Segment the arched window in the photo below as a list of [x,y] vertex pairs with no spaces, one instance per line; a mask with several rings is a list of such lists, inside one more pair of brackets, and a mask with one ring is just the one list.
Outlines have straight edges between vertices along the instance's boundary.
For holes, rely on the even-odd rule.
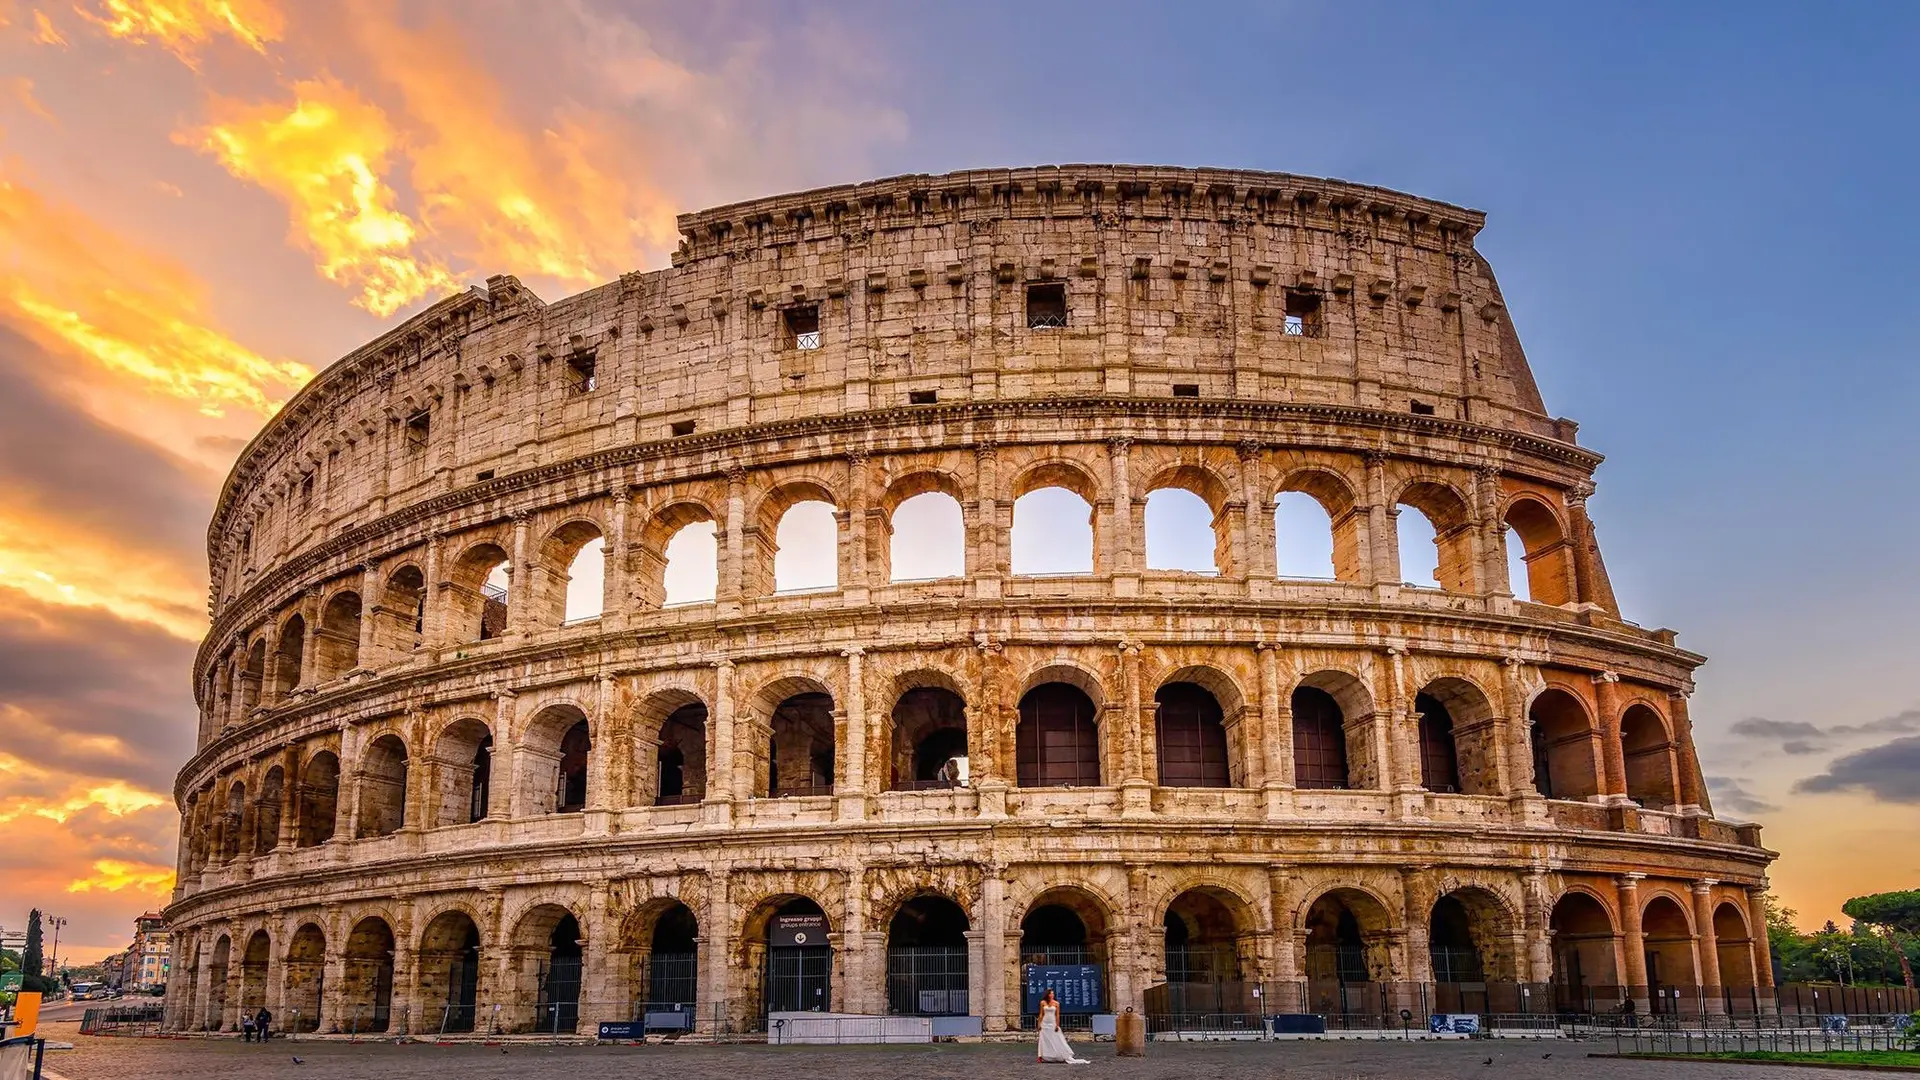
[[1599,772],[1593,737],[1593,727],[1586,709],[1577,698],[1563,689],[1549,688],[1536,697],[1529,709],[1536,789],[1549,799],[1587,799],[1599,793]]
[[1534,601],[1525,545],[1517,530],[1508,525],[1504,532],[1504,543],[1506,555],[1509,589],[1514,599],[1529,602]]
[[604,572],[605,546],[603,537],[596,537],[583,545],[568,567],[564,603],[564,621],[569,623],[597,618],[604,613]]
[[787,592],[832,589],[838,587],[838,526],[835,507],[831,503],[808,500],[795,503],[780,517],[776,532],[776,550],[774,556],[774,592]]
[[315,636],[317,681],[325,682],[340,677],[358,666],[362,613],[361,599],[356,592],[341,592],[330,598],[323,611],[319,629]]
[[1415,710],[1420,716],[1418,727],[1422,786],[1432,793],[1458,793],[1461,788],[1453,718],[1443,703],[1428,694],[1422,693],[1415,697]]
[[656,759],[656,806],[685,805],[699,802],[705,795],[705,735],[708,711],[704,704],[694,702],[678,707],[663,721]]
[[338,758],[330,751],[320,751],[311,757],[302,770],[297,807],[296,847],[317,846],[333,838],[338,806],[339,768]]
[[1011,542],[1011,572],[1016,575],[1043,576],[1092,573],[1094,566],[1094,542],[1091,504],[1082,496],[1064,487],[1044,486],[1020,495],[1015,502]]
[[1232,785],[1227,738],[1221,706],[1212,693],[1197,684],[1186,682],[1173,682],[1161,687],[1156,693],[1155,731],[1159,784],[1171,787],[1227,787]]
[[1316,498],[1304,492],[1284,490],[1275,497],[1275,548],[1277,576],[1281,578],[1332,580],[1338,576],[1335,567],[1335,542],[1332,521],[1328,513]]
[[710,519],[687,524],[674,533],[665,546],[664,604],[671,605],[713,602],[717,596],[718,574],[717,560],[718,546],[716,523]]
[[569,728],[561,741],[557,783],[555,813],[579,812],[585,808],[588,790],[588,767],[591,750],[591,741],[588,722],[582,718]]
[[889,558],[890,580],[897,582],[963,577],[966,545],[962,508],[957,500],[945,492],[926,491],[901,501],[890,517]]
[[1067,683],[1045,683],[1029,691],[1019,702],[1020,719],[1016,734],[1016,781],[1020,787],[1095,786],[1101,785],[1100,750],[1093,703],[1083,691]]
[[1439,983],[1484,983],[1487,979],[1484,960],[1472,934],[1472,919],[1465,905],[1454,895],[1440,897],[1431,911],[1429,923],[1429,950],[1434,982]]
[[1301,686],[1294,691],[1292,703],[1296,787],[1302,789],[1345,789],[1351,786],[1343,714],[1338,702],[1327,691],[1311,686]]
[[358,837],[367,838],[389,835],[404,826],[408,767],[408,757],[405,745],[397,735],[389,733],[376,738],[363,753],[358,773],[360,783]]
[[276,849],[281,819],[281,807],[285,792],[285,772],[280,766],[274,766],[265,774],[259,796],[255,803],[255,824],[252,850],[254,855],[262,856]]
[[772,716],[767,760],[768,798],[832,794],[835,778],[835,723],[833,698],[823,692],[806,692],[786,697],[775,709]]
[[491,734],[481,737],[474,751],[468,787],[468,804],[467,821],[472,824],[488,817],[491,779],[491,764],[493,753]]
[[294,614],[282,625],[276,652],[276,663],[273,680],[276,699],[290,692],[300,685],[301,680],[306,628],[305,620],[300,614]]
[[888,1012],[899,1015],[965,1015],[969,1012],[967,916],[958,904],[942,896],[919,896],[904,903],[889,922],[887,942],[887,984]]
[[1435,528],[1431,520],[1418,508],[1403,504],[1396,509],[1396,535],[1401,564],[1402,583],[1417,587],[1438,589],[1442,587],[1438,577],[1437,565],[1429,565],[1436,550]]
[[373,660],[374,664],[399,660],[421,645],[423,641],[426,591],[424,577],[418,566],[406,565],[396,570],[388,577],[380,602],[373,607],[371,614],[375,621],[374,641],[379,659]]
[[1628,796],[1641,806],[1659,809],[1669,809],[1677,803],[1673,746],[1662,718],[1645,704],[1637,703],[1628,707],[1622,717],[1620,734]]
[[1408,485],[1399,495],[1397,538],[1402,580],[1420,587],[1436,587],[1452,592],[1473,593],[1477,580],[1471,511],[1459,493],[1451,487],[1435,481],[1417,481]]
[[1516,598],[1551,605],[1562,605],[1576,598],[1574,562],[1560,520],[1546,504],[1533,497],[1520,497],[1508,507],[1505,519],[1510,588]]
[[929,789],[956,786],[958,780],[949,764],[955,758],[966,758],[968,754],[965,705],[960,696],[945,688],[924,686],[910,689],[900,696],[892,712],[891,767],[890,787],[895,790]]
[[1145,517],[1146,566],[1151,570],[1168,570],[1215,574],[1219,572],[1214,513],[1203,498],[1191,491],[1169,487],[1151,491],[1146,498]]

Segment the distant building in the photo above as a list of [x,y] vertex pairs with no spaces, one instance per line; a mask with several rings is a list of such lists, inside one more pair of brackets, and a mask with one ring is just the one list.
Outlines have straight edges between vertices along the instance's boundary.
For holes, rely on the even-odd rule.
[[136,918],[134,940],[128,951],[125,985],[138,989],[145,989],[166,984],[170,968],[170,934],[163,916],[156,912],[148,912]]
[[111,987],[124,987],[127,979],[131,949],[107,957],[101,962],[102,974],[102,983]]

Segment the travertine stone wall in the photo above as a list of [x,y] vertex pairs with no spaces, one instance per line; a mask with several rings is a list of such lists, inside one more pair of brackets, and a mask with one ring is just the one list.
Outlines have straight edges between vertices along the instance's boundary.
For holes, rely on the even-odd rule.
[[[682,904],[698,923],[698,1000],[744,1020],[759,1011],[770,915],[795,897],[815,903],[831,927],[833,1009],[882,1012],[893,916],[916,897],[943,896],[966,915],[969,1009],[1002,1025],[1017,1011],[1022,919],[1042,904],[1073,909],[1107,967],[1114,1008],[1165,980],[1168,913],[1228,920],[1237,977],[1310,985],[1320,976],[1331,903],[1356,917],[1372,980],[1430,982],[1429,916],[1445,897],[1465,906],[1488,979],[1565,982],[1577,952],[1585,983],[1645,987],[1650,949],[1667,984],[1766,980],[1757,893],[1769,858],[1755,830],[1712,817],[1685,709],[1699,657],[1620,617],[1585,507],[1598,457],[1543,407],[1490,268],[1473,248],[1481,214],[1380,189],[1268,173],[1071,166],[899,178],[687,214],[675,264],[548,304],[508,276],[439,303],[321,373],[249,446],[229,479],[209,534],[213,627],[195,663],[202,734],[175,790],[183,815],[171,1021],[218,1026],[263,1001],[331,1029],[387,1003],[389,1025],[419,1024],[461,993],[449,966],[477,939],[478,993],[508,1027],[535,1024],[542,974],[570,916],[580,927],[583,1020],[620,1016],[642,996],[654,926]],[[1065,487],[1089,503],[1094,535],[1091,575],[1021,577],[1009,561],[1014,500],[1042,487]],[[1022,700],[1055,683],[1085,695],[1099,784],[1056,788],[1022,775]],[[956,499],[965,531],[965,573],[936,581],[894,581],[889,540],[899,504],[928,491]],[[929,688],[955,695],[972,777],[964,788],[902,784],[895,728],[927,728],[901,700]],[[1211,511],[1217,574],[1156,571],[1145,560],[1144,501],[1162,487],[1192,491]],[[1156,694],[1179,683],[1212,701],[1221,787],[1169,784]],[[810,499],[837,510],[836,587],[777,593],[772,570],[781,515]],[[1277,577],[1274,499],[1305,492],[1327,512],[1334,580]],[[712,603],[664,605],[667,541],[699,521],[715,527],[719,586]],[[1313,785],[1307,704],[1329,694],[1346,767],[1340,788]],[[564,622],[569,565],[596,538],[606,551],[602,614]],[[1407,505],[1435,523],[1433,552],[1399,552],[1393,520]],[[1510,534],[1524,547],[1532,601],[1516,600],[1507,573]],[[792,725],[796,694],[823,720],[803,739]],[[1440,590],[1401,583],[1432,560]],[[1034,319],[1058,289],[1065,325]]]

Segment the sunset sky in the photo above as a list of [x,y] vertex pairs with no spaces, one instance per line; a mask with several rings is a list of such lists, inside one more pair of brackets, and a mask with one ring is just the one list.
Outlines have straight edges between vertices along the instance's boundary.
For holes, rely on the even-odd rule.
[[175,860],[171,776],[192,749],[189,663],[206,621],[205,528],[219,484],[246,438],[315,371],[435,299],[493,273],[514,273],[549,300],[668,259],[675,213],[756,195],[905,172],[1076,161],[1220,165],[1343,177],[1486,209],[1480,247],[1493,261],[1551,411],[1581,421],[1581,442],[1608,455],[1592,506],[1625,616],[1709,655],[1692,711],[1721,816],[1764,822],[1779,894],[1812,926],[1857,892],[1920,886],[1920,483],[1919,211],[1914,206],[1920,20],[1909,8],[1619,7],[1317,3],[1181,8],[1160,4],[712,4],[165,0],[0,0],[0,926],[19,928],[33,905],[68,917],[60,954],[87,962],[126,944],[134,914],[165,903]]

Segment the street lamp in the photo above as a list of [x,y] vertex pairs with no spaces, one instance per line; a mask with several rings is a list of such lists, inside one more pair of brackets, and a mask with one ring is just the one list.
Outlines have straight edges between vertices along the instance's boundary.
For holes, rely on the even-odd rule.
[[53,940],[51,950],[48,959],[48,969],[49,973],[57,971],[57,954],[60,929],[68,922],[64,917],[50,916],[45,920],[53,929]]

